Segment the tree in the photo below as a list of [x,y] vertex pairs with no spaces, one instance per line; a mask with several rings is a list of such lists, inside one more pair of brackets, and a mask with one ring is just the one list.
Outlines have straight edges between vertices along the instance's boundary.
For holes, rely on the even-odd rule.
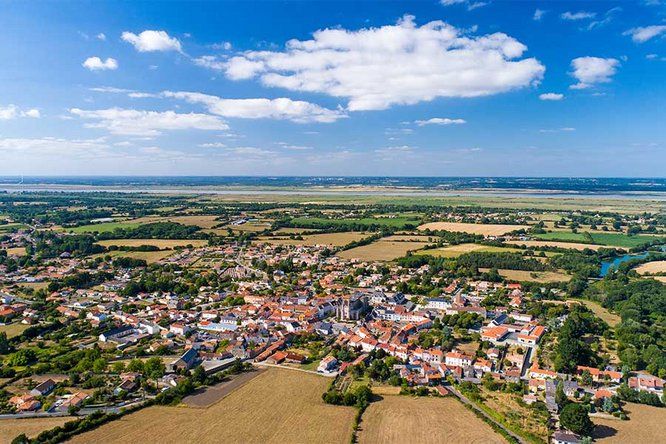
[[590,419],[587,410],[583,405],[575,403],[570,403],[563,408],[560,414],[560,422],[563,427],[577,434],[588,436],[593,432],[594,425]]
[[556,387],[555,400],[556,404],[558,405],[559,409],[563,409],[569,401],[564,391],[564,386],[562,381],[559,381]]
[[581,384],[585,386],[591,386],[593,383],[593,379],[591,374],[588,370],[584,370],[581,376]]

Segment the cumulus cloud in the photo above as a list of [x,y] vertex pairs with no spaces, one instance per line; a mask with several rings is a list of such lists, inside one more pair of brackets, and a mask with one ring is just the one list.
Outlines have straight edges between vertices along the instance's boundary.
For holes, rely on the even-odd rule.
[[527,49],[526,45],[503,33],[472,36],[442,21],[434,21],[421,26],[416,25],[412,16],[404,16],[397,24],[354,31],[342,29],[327,29],[316,31],[311,41],[289,40],[284,51],[248,51],[227,59],[215,59],[217,68],[224,70],[226,76],[232,80],[258,78],[264,85],[298,91],[323,93],[348,99],[348,110],[353,111],[386,109],[396,104],[413,104],[441,97],[475,97],[492,95],[536,84],[541,80],[546,68],[535,58],[521,58]]
[[613,58],[585,57],[580,57],[572,60],[571,65],[573,69],[572,76],[578,80],[578,83],[570,86],[571,89],[584,89],[589,88],[595,84],[600,83],[606,83],[610,82],[613,75],[617,72],[617,68],[620,64],[618,60]]
[[23,110],[16,106],[12,104],[5,106],[0,106],[0,120],[11,120],[22,117],[34,118],[38,118],[42,115],[39,110],[34,108],[25,110]]
[[92,71],[109,70],[117,70],[118,66],[117,60],[113,58],[108,58],[103,61],[100,57],[94,56],[86,59],[82,64],[82,66]]
[[544,16],[547,12],[546,10],[538,9],[536,9],[533,16],[533,20],[536,21],[541,21]]
[[539,99],[543,101],[559,101],[563,99],[564,95],[560,93],[544,93],[539,95]]
[[433,125],[450,125],[465,124],[466,120],[458,118],[454,119],[448,118],[431,118],[426,120],[416,120],[415,122],[418,126]]
[[181,42],[176,38],[170,36],[167,32],[160,30],[146,30],[137,35],[131,32],[126,31],[121,34],[121,39],[133,45],[136,50],[140,52],[169,51],[173,51],[182,52]]
[[650,26],[633,28],[624,32],[623,35],[627,35],[631,36],[632,40],[637,43],[643,43],[666,32],[666,25],[652,25]]
[[228,130],[227,124],[218,117],[206,114],[192,113],[177,113],[173,111],[167,111],[163,112],[116,108],[93,110],[85,110],[73,108],[70,113],[83,119],[94,121],[85,126],[92,128],[100,128],[108,130],[111,134],[141,136],[153,136],[160,135],[163,131],[196,129],[201,130]]
[[345,113],[339,110],[331,110],[309,102],[301,101],[296,101],[286,98],[269,99],[265,98],[241,99],[226,99],[211,95],[194,92],[178,92],[166,91],[161,94],[169,98],[184,100],[190,103],[204,105],[210,113],[220,116],[234,118],[259,119],[265,118],[283,120],[288,120],[298,123],[307,123],[312,122],[329,123],[345,117]]
[[560,15],[561,19],[569,21],[576,21],[594,18],[597,14],[594,12],[581,11],[577,12],[571,12],[567,11]]
[[219,59],[218,57],[209,55],[205,55],[200,57],[191,59],[197,65],[206,68],[219,71],[223,71],[225,69],[226,65],[225,61]]
[[106,41],[106,35],[103,33],[98,33],[96,37],[97,39],[102,41]]

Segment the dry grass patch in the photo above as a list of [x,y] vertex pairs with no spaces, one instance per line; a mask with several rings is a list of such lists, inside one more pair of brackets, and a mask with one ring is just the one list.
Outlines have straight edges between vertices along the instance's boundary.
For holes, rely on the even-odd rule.
[[521,246],[528,247],[553,247],[569,249],[573,249],[581,251],[587,248],[595,251],[601,248],[614,248],[609,246],[580,243],[569,242],[553,241],[508,241],[505,243]]
[[465,244],[452,245],[439,248],[420,251],[418,254],[425,254],[440,257],[454,258],[466,253],[475,252],[519,252],[522,250],[515,248],[507,248],[483,245],[471,243],[463,243]]
[[[546,271],[525,271],[521,270],[499,269],[498,271],[500,275],[508,279],[516,281],[540,282],[541,283],[564,282],[571,280],[571,276],[565,273]],[[479,271],[486,272],[490,270],[486,268],[480,268]]]
[[7,251],[7,255],[12,256],[23,256],[27,254],[26,249],[25,247],[14,247],[10,248],[6,248],[5,250]]
[[662,260],[660,261],[654,261],[645,263],[635,268],[636,272],[640,274],[661,274],[666,273],[666,260]]
[[13,324],[0,325],[0,332],[5,332],[8,338],[12,338],[21,335],[26,329],[30,327],[30,325],[23,324],[17,323],[11,323]]
[[427,242],[432,243],[438,239],[437,237],[431,236],[415,234],[396,234],[382,238],[382,240],[395,241],[401,241],[422,242]]
[[114,239],[112,240],[104,240],[97,242],[99,244],[105,247],[113,246],[124,247],[137,247],[146,245],[153,246],[162,249],[168,248],[183,247],[189,245],[196,247],[201,247],[207,245],[208,241],[199,239],[195,240],[181,239],[183,240],[163,239]]
[[664,442],[664,427],[666,423],[666,409],[662,408],[638,404],[628,403],[624,407],[628,413],[630,420],[626,421],[596,418],[591,418],[597,426],[593,435],[598,442],[605,444],[630,444],[634,443],[638,444],[657,443]]
[[77,418],[69,417],[47,417],[45,418],[4,419],[0,419],[0,444],[9,444],[16,437],[21,434],[25,434],[31,439],[43,431],[51,429]]
[[73,438],[72,443],[104,442],[121,444],[135,442],[144,444],[153,443],[276,443],[348,443],[351,435],[353,419],[355,412],[354,408],[325,405],[320,396],[331,382],[327,378],[296,371],[271,368],[225,397],[219,402],[205,409],[181,407],[150,407],[107,424],[97,429]]
[[264,242],[276,245],[302,245],[309,246],[320,245],[343,246],[348,244],[351,242],[360,240],[371,235],[370,233],[347,232],[340,232],[338,233],[325,233],[301,236],[304,238],[302,239],[279,238],[271,237],[260,238],[258,242]]
[[574,300],[583,304],[595,314],[595,315],[603,320],[612,327],[614,327],[621,322],[621,317],[613,313],[612,313],[598,303],[590,300],[576,299]]
[[129,257],[129,258],[145,260],[149,264],[157,262],[175,253],[174,250],[146,251],[122,251],[119,250],[103,253],[102,253],[91,256],[92,258],[110,256],[113,258],[116,257]]
[[486,236],[500,236],[513,231],[521,229],[528,229],[530,226],[522,225],[512,225],[490,224],[458,223],[456,222],[429,222],[418,227],[419,230],[424,230],[428,229],[433,230],[442,230],[456,232],[462,232],[472,234],[478,234]]
[[418,250],[428,245],[428,242],[391,241],[382,239],[367,245],[357,247],[338,253],[338,256],[347,259],[358,259],[364,261],[389,261],[404,256],[409,252]]
[[221,223],[215,219],[219,216],[213,215],[185,215],[183,216],[148,216],[130,220],[133,223],[145,224],[159,222],[166,222],[168,221],[178,223],[185,225],[191,225],[200,227],[205,229],[209,229]]
[[385,396],[383,400],[371,404],[364,413],[358,435],[360,444],[399,443],[465,443],[470,444],[505,443],[504,439],[493,431],[489,426],[467,409],[458,401],[452,398],[419,398],[403,396]]

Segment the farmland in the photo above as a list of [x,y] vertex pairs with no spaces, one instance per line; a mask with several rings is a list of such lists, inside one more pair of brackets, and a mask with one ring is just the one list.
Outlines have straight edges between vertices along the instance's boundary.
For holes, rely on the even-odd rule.
[[25,434],[29,437],[34,437],[42,431],[51,429],[57,426],[61,426],[66,422],[70,421],[75,418],[69,417],[53,417],[49,418],[37,418],[15,419],[4,419],[0,420],[0,444],[9,444],[16,437],[21,434]]
[[652,241],[658,240],[663,238],[655,236],[631,236],[621,233],[597,233],[579,232],[575,233],[571,232],[561,232],[558,231],[554,232],[543,233],[534,235],[537,239],[571,242],[586,243],[590,243],[612,247],[625,248],[632,248],[640,246]]
[[101,253],[93,256],[94,257],[106,257],[107,255],[111,257],[129,257],[129,258],[145,260],[149,264],[156,262],[174,253],[174,250],[143,251],[127,251],[118,250],[105,253]]
[[137,247],[147,245],[156,247],[161,249],[181,247],[189,245],[196,247],[206,246],[207,242],[206,240],[191,240],[185,239],[181,240],[161,239],[115,239],[111,240],[102,240],[97,243],[105,247],[115,246],[122,247]]
[[290,220],[290,224],[295,227],[308,228],[325,228],[333,226],[338,228],[343,227],[350,228],[356,226],[361,226],[366,228],[381,227],[388,227],[400,229],[418,226],[417,225],[421,222],[417,219],[404,217],[367,218],[347,219],[329,219],[312,217],[298,217]]
[[425,254],[433,256],[441,257],[454,258],[466,253],[475,252],[519,252],[522,250],[515,248],[509,248],[490,246],[470,243],[461,244],[448,246],[434,249],[422,250],[415,254]]
[[573,242],[553,241],[532,240],[528,241],[507,241],[505,243],[519,246],[523,246],[528,248],[533,247],[555,247],[559,248],[572,249],[581,251],[586,249],[590,249],[595,251],[601,248],[603,248],[606,246],[592,244]]
[[[524,282],[524,281],[531,282],[547,283],[558,282],[568,282],[571,278],[571,276],[564,273],[547,271],[527,271],[519,270],[499,269],[498,271],[500,275],[510,280]],[[485,272],[490,271],[481,267],[480,271]]]
[[460,402],[452,398],[418,398],[403,396],[394,396],[386,395],[381,401],[372,403],[364,413],[359,434],[359,442],[363,444],[416,442],[421,443],[460,442],[471,443],[504,443],[503,438],[494,432],[491,428],[463,406]]
[[575,299],[579,302],[585,305],[589,309],[598,317],[613,327],[619,324],[621,320],[620,316],[612,313],[598,303],[594,301],[582,299]]
[[597,425],[594,434],[595,439],[600,443],[605,444],[613,444],[654,443],[663,442],[664,424],[666,424],[666,409],[662,408],[638,404],[628,403],[625,407],[631,420],[625,421],[609,419],[593,418],[593,422]]
[[10,324],[0,325],[0,332],[5,332],[8,338],[10,338],[21,335],[26,329],[30,327],[29,325],[16,322]]
[[64,228],[65,231],[76,233],[90,233],[95,232],[100,233],[113,232],[116,228],[125,229],[131,229],[139,227],[143,223],[132,221],[115,221],[113,222],[108,222],[77,226],[79,227]]
[[528,226],[520,225],[481,224],[448,222],[447,222],[429,222],[418,227],[419,230],[440,230],[456,232],[462,232],[470,234],[478,234],[488,236],[499,236],[516,230],[529,228]]
[[109,443],[139,442],[144,443],[176,443],[187,442],[210,443],[247,443],[251,442],[274,443],[348,443],[351,435],[354,408],[325,405],[320,397],[330,382],[327,378],[296,371],[277,369],[269,369],[218,402],[207,408],[169,407],[150,407],[107,424],[95,430],[75,437],[71,442],[76,443],[100,442]]
[[370,244],[353,248],[339,253],[338,256],[347,259],[358,259],[364,261],[376,260],[377,261],[389,261],[404,256],[408,252],[418,250],[428,245],[427,242],[394,241],[382,239]]
[[327,233],[308,235],[304,235],[302,239],[292,239],[288,237],[265,237],[258,240],[260,242],[264,242],[276,245],[304,245],[308,246],[317,245],[345,246],[351,242],[360,240],[370,235],[369,233],[347,232],[341,232],[339,233]]
[[666,260],[662,260],[660,261],[654,261],[642,264],[635,269],[637,273],[642,274],[662,274],[666,273]]

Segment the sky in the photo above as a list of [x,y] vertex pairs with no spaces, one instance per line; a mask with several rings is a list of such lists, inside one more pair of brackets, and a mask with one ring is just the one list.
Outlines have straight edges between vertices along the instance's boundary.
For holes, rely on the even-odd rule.
[[221,175],[512,176],[666,177],[666,0],[608,1],[502,1],[498,0],[312,1],[124,2],[0,2],[0,175]]

